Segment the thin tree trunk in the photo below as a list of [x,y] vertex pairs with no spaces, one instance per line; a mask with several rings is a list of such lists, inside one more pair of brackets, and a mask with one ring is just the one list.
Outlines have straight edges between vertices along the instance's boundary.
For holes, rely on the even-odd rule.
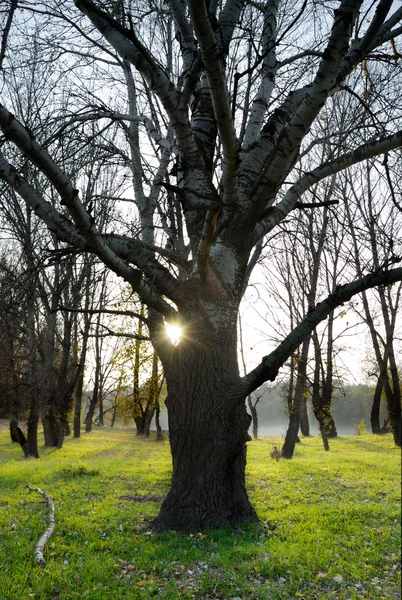
[[152,364],[152,370],[151,374],[147,404],[145,422],[145,428],[144,433],[145,437],[149,437],[150,433],[150,428],[152,419],[155,413],[156,408],[156,404],[159,403],[158,384],[158,356],[155,349],[153,353]]
[[[253,439],[258,439],[258,415],[257,411],[256,406],[253,402],[252,396],[250,394],[247,398],[247,404],[249,408],[252,420]],[[240,349],[240,353],[244,375],[247,373],[247,369],[244,348],[243,339],[242,320],[239,314],[238,321],[239,341]]]
[[57,321],[57,310],[61,291],[60,272],[60,267],[56,263],[53,284],[53,290],[51,294],[50,304],[47,307],[46,327],[44,353],[43,376],[43,387],[41,401],[41,415],[45,441],[45,445],[51,447],[57,447],[60,433],[58,419],[56,415],[56,411],[54,393],[54,376],[55,354],[56,329]]
[[92,396],[90,400],[88,410],[85,419],[85,431],[88,432],[92,431],[93,425],[93,419],[96,407],[98,402],[99,388],[99,371],[100,367],[98,359],[96,360],[95,373],[94,384]]
[[331,413],[331,409],[333,388],[333,334],[334,312],[332,311],[328,318],[327,352],[326,363],[326,374],[323,386],[322,393],[321,412],[326,435],[329,438],[333,438],[337,437],[337,431],[335,423]]
[[109,426],[114,427],[115,422],[117,414],[117,407],[116,398],[115,401],[112,411],[111,425]]
[[88,340],[90,325],[90,316],[84,313],[84,329],[83,333],[81,354],[78,367],[77,380],[75,395],[74,417],[73,424],[74,438],[79,438],[81,430],[81,421],[82,401],[84,378],[86,359],[88,344]]
[[293,455],[295,446],[297,441],[301,415],[303,396],[307,390],[307,364],[311,335],[303,342],[301,354],[298,361],[297,375],[294,399],[289,417],[289,424],[281,454],[283,458],[291,459]]
[[302,399],[301,410],[300,425],[300,429],[301,433],[304,437],[308,437],[310,434],[310,429],[307,408],[307,397],[303,395]]
[[28,318],[29,338],[28,346],[29,350],[29,371],[28,375],[29,395],[29,413],[27,425],[27,442],[25,454],[28,457],[39,458],[38,445],[38,429],[40,414],[40,409],[37,384],[37,364],[36,355],[37,354],[35,324],[34,305],[31,301]]
[[93,419],[95,412],[96,407],[98,403],[99,397],[99,393],[101,372],[101,356],[99,338],[100,328],[101,314],[99,314],[97,318],[95,330],[95,371],[93,392],[90,401],[87,413],[85,419],[85,431],[88,432],[92,431],[93,425]]
[[258,415],[256,407],[253,403],[251,396],[247,396],[247,401],[251,416],[252,420],[252,425],[253,437],[256,441],[258,438]]
[[320,433],[322,438],[325,451],[329,451],[330,448],[324,424],[321,402],[322,398],[320,388],[321,356],[321,349],[316,331],[314,331],[312,336],[314,347],[315,364],[312,391],[312,401],[313,411],[318,422]]
[[381,373],[378,378],[373,398],[373,401],[370,415],[371,429],[373,434],[381,434],[380,413],[381,396],[383,389],[383,377]]
[[386,334],[386,356],[388,360],[392,384],[392,393],[387,399],[387,404],[388,414],[390,419],[394,441],[396,446],[401,447],[401,389],[398,371],[395,356],[393,344],[394,334],[394,328],[391,322],[386,301],[384,288],[379,287],[378,292],[380,297]]
[[156,437],[156,441],[162,441],[163,439],[163,431],[160,424],[160,407],[159,402],[157,403],[155,414],[155,422],[157,435]]

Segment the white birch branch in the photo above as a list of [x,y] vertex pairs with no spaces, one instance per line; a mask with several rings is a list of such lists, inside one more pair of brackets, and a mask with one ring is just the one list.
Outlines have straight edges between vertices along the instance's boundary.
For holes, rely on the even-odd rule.
[[276,53],[276,46],[278,2],[275,0],[271,0],[265,9],[263,34],[262,38],[263,44],[262,53],[264,56],[262,68],[261,81],[257,94],[253,101],[251,108],[249,121],[246,130],[243,143],[243,152],[246,153],[251,145],[258,139],[263,122],[274,87],[277,68]]
[[34,491],[41,495],[46,501],[48,505],[49,509],[49,525],[45,531],[40,538],[36,546],[34,554],[35,561],[37,565],[44,567],[46,564],[43,551],[45,545],[50,538],[54,530],[55,526],[55,511],[54,502],[53,498],[46,493],[41,489],[39,487],[35,488],[30,486],[29,484],[25,484],[25,487],[29,489],[29,492]]
[[234,196],[235,180],[234,176],[237,152],[237,141],[231,109],[226,79],[222,67],[217,39],[211,26],[205,4],[190,0],[188,4],[191,18],[198,41],[209,85],[213,107],[222,145],[224,159],[223,174],[224,187],[228,198],[233,200]]

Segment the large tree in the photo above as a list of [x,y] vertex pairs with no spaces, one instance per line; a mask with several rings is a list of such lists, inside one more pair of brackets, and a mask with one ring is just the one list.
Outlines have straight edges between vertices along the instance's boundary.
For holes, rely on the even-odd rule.
[[[362,290],[402,279],[402,268],[383,265],[352,282],[340,279],[332,295],[309,309],[309,313],[261,364],[243,377],[239,376],[236,331],[239,305],[266,238],[295,209],[303,205],[303,194],[320,180],[384,152],[394,161],[393,151],[402,145],[395,97],[400,69],[397,37],[401,32],[402,8],[392,13],[392,0],[366,4],[360,0],[303,3],[272,0],[266,2],[186,0],[94,1],[90,0],[60,1],[37,2],[33,20],[48,19],[46,28],[37,28],[40,43],[53,44],[56,60],[63,61],[68,51],[72,53],[60,72],[78,92],[48,110],[56,131],[42,142],[4,106],[0,105],[0,124],[5,142],[0,161],[0,175],[66,245],[95,254],[114,272],[128,282],[149,311],[144,319],[165,371],[168,393],[169,436],[173,461],[172,485],[155,522],[155,529],[198,528],[203,525],[236,524],[257,519],[245,489],[246,444],[250,420],[245,407],[245,398],[267,380],[274,380],[280,368],[312,330],[338,306]],[[129,170],[133,197],[123,206],[116,223],[103,231],[79,194],[80,172],[65,173],[57,163],[63,138],[76,139],[81,155],[93,121],[102,120],[100,145],[113,150],[122,167]],[[321,138],[314,123],[338,107],[333,97],[350,94],[351,113],[348,136],[344,131]],[[47,177],[58,199],[50,203],[18,170],[25,159]],[[365,93],[377,93],[382,109],[374,115],[363,98]],[[164,324],[175,323],[183,330],[179,344],[171,342]],[[369,90],[370,64],[379,61],[379,88]],[[337,149],[322,163],[318,147],[324,144]],[[9,50],[21,43],[21,20],[14,16],[18,36]],[[9,75],[5,56],[3,69],[5,81]],[[307,210],[319,210],[320,199]],[[107,129],[118,132],[105,140]],[[127,210],[135,200],[137,213]],[[400,445],[400,429],[394,437]]]

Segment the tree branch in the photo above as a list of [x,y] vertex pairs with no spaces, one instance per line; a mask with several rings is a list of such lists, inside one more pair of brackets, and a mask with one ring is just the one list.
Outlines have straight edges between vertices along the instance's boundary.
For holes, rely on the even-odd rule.
[[148,319],[142,315],[136,312],[127,310],[100,309],[85,309],[69,307],[60,305],[57,310],[78,313],[88,314],[92,315],[97,314],[107,314],[119,316],[127,316],[141,320],[143,323],[148,324]]
[[216,37],[211,25],[205,3],[197,0],[189,0],[188,2],[191,18],[200,48],[204,66],[207,75],[214,112],[222,144],[224,162],[223,173],[224,187],[228,197],[232,200],[235,195],[233,189],[235,179],[234,175],[236,167],[237,141],[226,81],[224,75]]
[[339,204],[339,200],[327,200],[329,201],[316,202],[306,203],[300,202],[296,202],[294,206],[294,209],[298,209],[313,208],[325,207],[333,205],[337,205]]
[[349,300],[355,295],[371,288],[383,285],[389,285],[402,280],[402,267],[389,270],[380,270],[347,284],[339,286],[323,301],[317,304],[300,323],[281,343],[272,353],[264,357],[259,365],[242,379],[246,395],[250,394],[268,380],[274,381],[278,374],[279,369],[316,327],[321,322],[327,318],[331,311]]
[[14,13],[17,7],[17,0],[11,0],[11,3],[6,23],[4,28],[3,33],[2,41],[0,51],[0,71],[1,71],[6,52],[7,42],[8,36],[10,31]]
[[393,3],[393,0],[380,0],[377,7],[375,14],[366,32],[361,40],[355,40],[343,61],[337,77],[337,85],[341,84],[350,73],[352,72],[353,68],[363,60],[369,51],[376,47],[375,41],[380,32],[386,17]]
[[360,146],[354,150],[341,156],[333,161],[329,161],[321,165],[312,171],[304,174],[297,183],[292,186],[285,195],[282,201],[273,207],[268,216],[257,223],[254,233],[255,242],[268,233],[286,217],[294,208],[299,198],[311,187],[323,179],[362,161],[390,151],[402,146],[402,129],[394,134],[370,141]]
[[38,487],[36,488],[32,487],[28,484],[25,484],[25,487],[29,489],[30,492],[35,491],[41,495],[46,501],[48,505],[49,509],[49,525],[48,527],[40,538],[37,544],[34,554],[36,564],[43,567],[47,564],[46,563],[43,552],[45,545],[50,538],[54,530],[55,526],[55,514],[54,499]]
[[101,327],[108,332],[104,334],[97,334],[89,335],[89,337],[119,337],[127,339],[134,339],[140,341],[151,341],[151,337],[136,334],[124,333],[120,332],[116,332],[105,325],[101,323]]

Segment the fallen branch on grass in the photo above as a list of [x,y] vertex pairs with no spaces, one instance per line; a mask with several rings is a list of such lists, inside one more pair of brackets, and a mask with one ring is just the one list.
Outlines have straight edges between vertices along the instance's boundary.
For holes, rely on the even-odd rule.
[[55,526],[55,511],[53,498],[47,494],[39,488],[35,488],[30,486],[29,484],[25,484],[25,487],[29,489],[30,492],[35,491],[45,498],[49,508],[49,525],[48,527],[40,538],[36,546],[34,554],[35,561],[37,565],[41,566],[45,566],[46,562],[44,558],[43,550],[45,545],[51,536],[54,530]]

